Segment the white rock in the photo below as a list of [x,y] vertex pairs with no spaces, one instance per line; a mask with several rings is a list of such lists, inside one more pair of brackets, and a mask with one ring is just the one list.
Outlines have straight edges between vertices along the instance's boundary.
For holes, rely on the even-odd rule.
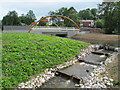
[[79,86],[83,86],[83,84],[79,84]]
[[103,77],[103,79],[108,79],[108,77]]
[[40,83],[41,81],[41,83],[45,83],[45,79],[41,79]]
[[108,82],[109,83],[105,83],[110,86],[112,84]]
[[101,55],[100,58],[102,58],[107,57],[105,55]]
[[92,74],[91,72],[91,76],[94,76],[93,72]]
[[113,82],[113,79],[109,79],[109,80]]

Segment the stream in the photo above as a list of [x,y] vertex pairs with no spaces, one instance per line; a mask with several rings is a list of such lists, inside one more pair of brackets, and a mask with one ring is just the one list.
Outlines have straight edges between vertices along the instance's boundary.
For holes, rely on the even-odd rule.
[[[106,45],[110,47],[109,48],[107,47],[100,49],[96,50],[95,52],[91,52],[90,54],[85,56],[82,60],[82,61],[78,59],[78,62],[75,64],[71,66],[64,69],[62,69],[58,71],[57,72],[56,76],[45,83],[39,88],[74,88],[78,87],[77,84],[79,83],[80,79],[81,78],[88,77],[90,74],[94,69],[92,66],[89,66],[92,65],[96,65],[97,67],[100,63],[101,65],[101,62],[105,62],[106,59],[115,52],[118,53],[120,53],[120,46],[118,51],[111,50],[114,48],[112,47],[117,48],[118,48],[118,44],[113,44],[113,46],[108,45]],[[85,64],[82,64],[83,62],[89,64],[87,67]]]

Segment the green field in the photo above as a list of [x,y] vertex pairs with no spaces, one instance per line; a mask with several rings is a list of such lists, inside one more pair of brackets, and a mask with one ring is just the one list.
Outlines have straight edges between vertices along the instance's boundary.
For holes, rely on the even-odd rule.
[[66,61],[68,61],[72,58],[77,54],[79,53],[80,49],[84,48],[88,46],[88,43],[83,42],[70,39],[53,36],[37,34],[33,33],[3,33],[2,36],[2,43],[3,47],[2,52],[2,86],[6,88],[10,88],[15,87],[19,84],[18,83],[27,81],[29,79],[33,76],[38,74],[43,71],[47,68],[54,67],[54,65],[56,65]]

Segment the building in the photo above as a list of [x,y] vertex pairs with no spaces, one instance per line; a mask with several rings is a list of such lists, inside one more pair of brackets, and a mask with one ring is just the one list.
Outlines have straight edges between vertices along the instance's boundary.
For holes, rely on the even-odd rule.
[[83,27],[93,27],[94,25],[94,20],[81,20],[80,26]]

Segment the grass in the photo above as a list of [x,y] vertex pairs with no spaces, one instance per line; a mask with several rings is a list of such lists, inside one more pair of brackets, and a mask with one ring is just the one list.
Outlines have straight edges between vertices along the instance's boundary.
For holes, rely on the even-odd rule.
[[43,71],[47,68],[53,67],[58,64],[68,61],[81,51],[79,50],[88,46],[88,43],[82,42],[83,41],[78,41],[66,38],[56,37],[54,36],[44,35],[32,33],[3,33],[2,36],[2,43],[3,47],[2,52],[2,86],[5,88],[13,88],[17,86],[19,82],[25,82],[33,76]]
[[113,84],[114,84],[113,88],[120,88],[120,76],[119,78],[120,70],[119,66],[120,62],[119,64],[120,59],[120,55],[119,53],[117,58],[115,58],[115,60],[113,62],[109,63],[106,67],[106,69],[110,77],[114,80]]

